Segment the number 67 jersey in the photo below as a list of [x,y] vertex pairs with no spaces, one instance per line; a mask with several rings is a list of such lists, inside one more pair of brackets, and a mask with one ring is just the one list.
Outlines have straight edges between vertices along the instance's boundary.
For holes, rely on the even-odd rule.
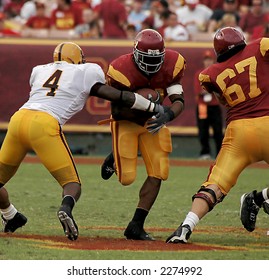
[[30,79],[31,90],[29,100],[19,109],[25,109],[36,110],[46,112],[56,118],[61,126],[65,124],[69,119],[83,108],[89,96],[92,86],[97,83],[105,84],[105,76],[103,71],[99,65],[90,63],[82,64],[71,64],[64,61],[56,62],[37,66],[33,68]]
[[261,38],[246,45],[246,47],[242,50],[225,61],[220,63],[216,63],[201,72],[199,76],[199,80],[201,84],[207,91],[214,92],[222,104],[226,105],[227,109],[227,124],[234,120],[269,116],[269,80],[268,76],[269,70],[269,38]]

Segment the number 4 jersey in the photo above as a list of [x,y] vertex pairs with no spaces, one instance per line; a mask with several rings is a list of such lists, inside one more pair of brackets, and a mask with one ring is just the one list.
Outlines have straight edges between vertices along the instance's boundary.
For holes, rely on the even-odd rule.
[[269,116],[269,79],[268,75],[269,71],[269,38],[262,38],[248,44],[245,48],[224,62],[214,64],[201,72],[199,76],[200,83],[207,91],[214,92],[221,102],[226,105],[228,109],[227,114],[227,124],[233,120],[260,117],[265,116]]
[[44,65],[40,65],[33,68],[30,79],[30,84],[31,88],[29,100],[20,109],[28,109],[42,111],[48,113],[57,119],[60,125],[62,125],[83,108],[90,93],[92,86],[97,83],[105,84],[105,78],[104,73],[99,65],[90,63],[82,64],[70,64],[64,61],[62,61]]

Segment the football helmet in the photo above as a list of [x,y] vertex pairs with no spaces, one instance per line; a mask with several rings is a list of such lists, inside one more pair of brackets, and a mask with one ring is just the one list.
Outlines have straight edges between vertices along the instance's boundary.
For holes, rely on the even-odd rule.
[[59,61],[65,61],[69,63],[76,64],[80,64],[85,63],[84,54],[81,48],[76,44],[72,42],[63,42],[56,46],[53,55],[54,62]]
[[221,57],[225,56],[228,52],[232,54],[237,53],[232,51],[233,50],[241,49],[241,47],[246,45],[245,37],[244,36],[242,32],[235,28],[231,27],[227,27],[217,30],[214,36],[214,47],[217,57],[217,61],[222,60]]
[[141,71],[145,72],[146,74],[150,74],[158,72],[161,66],[164,61],[165,54],[165,50],[164,41],[162,37],[157,31],[150,29],[144,29],[137,34],[134,41],[133,56],[135,62]]

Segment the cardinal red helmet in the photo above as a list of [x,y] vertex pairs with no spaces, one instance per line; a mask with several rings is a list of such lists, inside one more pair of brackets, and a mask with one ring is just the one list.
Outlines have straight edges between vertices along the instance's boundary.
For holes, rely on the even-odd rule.
[[[214,40],[214,47],[217,57],[217,61],[220,62],[222,56],[226,54],[235,48],[238,49],[242,49],[238,46],[245,46],[246,44],[245,38],[242,32],[235,28],[231,27],[227,27],[220,29],[215,33]],[[231,52],[233,54],[232,55],[237,52]]]
[[134,42],[134,47],[133,51],[134,59],[136,63],[140,70],[141,70],[147,74],[154,73],[158,72],[164,60],[165,50],[164,41],[162,37],[157,31],[150,29],[146,29],[139,32],[136,36]]

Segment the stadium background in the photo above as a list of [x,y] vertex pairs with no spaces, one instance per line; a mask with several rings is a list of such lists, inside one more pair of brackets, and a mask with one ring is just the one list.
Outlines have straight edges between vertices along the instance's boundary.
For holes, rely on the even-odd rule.
[[[35,65],[49,63],[52,59],[52,54],[55,47],[61,40],[50,40],[2,38],[0,42],[1,87],[0,92],[1,111],[0,116],[0,144],[4,137],[8,123],[10,117],[28,98],[30,88],[29,83],[29,79],[32,69]],[[186,105],[185,110],[181,116],[169,124],[173,138],[173,147],[172,157],[198,157],[199,149],[195,116],[195,98],[193,90],[193,76],[196,71],[202,67],[202,56],[205,49],[212,48],[212,44],[207,42],[172,42],[166,44],[166,48],[174,49],[180,52],[185,58],[187,62],[187,67],[182,82],[185,94]],[[111,148],[110,130],[108,125],[97,125],[98,121],[109,117],[110,113],[109,102],[94,97],[90,99],[83,110],[64,126],[64,130],[68,141],[74,154],[103,155],[109,152]],[[132,51],[132,41],[126,40],[77,40],[76,42],[83,48],[87,61],[97,63],[106,71],[109,63],[118,56]]]

